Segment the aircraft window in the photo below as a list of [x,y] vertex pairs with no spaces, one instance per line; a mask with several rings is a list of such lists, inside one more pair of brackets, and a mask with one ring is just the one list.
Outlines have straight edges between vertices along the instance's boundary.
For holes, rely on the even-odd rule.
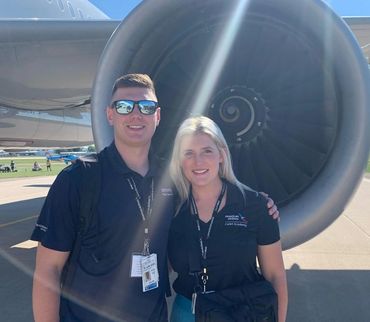
[[70,2],[68,0],[67,3],[68,6],[72,17],[76,17],[75,11],[74,10]]
[[77,10],[81,19],[84,19],[84,16],[81,10],[81,9],[78,8]]
[[57,0],[58,5],[61,10],[64,11],[64,5],[62,0]]

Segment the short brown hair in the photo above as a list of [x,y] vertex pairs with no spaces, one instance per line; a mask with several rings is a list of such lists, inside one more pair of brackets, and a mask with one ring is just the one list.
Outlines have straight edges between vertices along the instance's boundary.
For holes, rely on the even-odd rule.
[[134,73],[132,74],[127,74],[120,77],[115,81],[112,91],[112,97],[118,88],[126,88],[133,87],[146,88],[151,90],[155,95],[155,89],[154,84],[152,80],[149,75],[145,74]]

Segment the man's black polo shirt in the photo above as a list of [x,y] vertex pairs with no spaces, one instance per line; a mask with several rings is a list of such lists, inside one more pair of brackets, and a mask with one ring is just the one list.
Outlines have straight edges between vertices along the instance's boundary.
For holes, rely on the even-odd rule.
[[[113,143],[99,154],[102,171],[101,187],[96,219],[94,219],[84,239],[75,279],[74,290],[82,301],[88,304],[88,310],[72,302],[68,302],[68,314],[74,318],[70,321],[158,321],[160,312],[152,313],[156,311],[164,310],[165,294],[168,279],[166,250],[169,227],[174,211],[173,194],[170,183],[157,161],[150,157],[150,170],[144,178],[126,166]],[[80,190],[81,166],[76,165],[60,173],[50,190],[31,238],[41,242],[44,247],[60,251],[72,251],[78,225]],[[143,201],[147,199],[152,180],[154,180],[154,195],[153,210],[149,225],[150,252],[158,255],[159,288],[143,293],[141,278],[130,278],[132,253],[142,252],[144,241],[144,224],[135,197],[126,179],[133,178]],[[103,312],[112,318],[101,317],[95,312]],[[146,203],[142,201],[145,213]]]
[[[207,258],[206,265],[209,278],[207,282],[207,290],[219,290],[259,280],[260,276],[257,270],[256,264],[257,246],[271,244],[280,240],[278,224],[268,213],[265,198],[252,191],[245,191],[245,201],[240,190],[234,185],[227,183],[227,197],[225,206],[215,217],[208,244]],[[170,230],[168,251],[171,265],[178,274],[173,286],[176,292],[189,298],[194,291],[195,281],[194,276],[190,275],[190,271],[201,271],[201,251],[198,232],[194,216],[190,212],[189,204],[185,204],[173,220]],[[209,223],[200,223],[203,236],[207,234]]]

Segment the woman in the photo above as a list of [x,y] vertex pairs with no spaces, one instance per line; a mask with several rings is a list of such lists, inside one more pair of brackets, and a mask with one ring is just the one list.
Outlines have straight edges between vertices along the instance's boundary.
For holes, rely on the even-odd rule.
[[180,200],[178,212],[171,225],[169,241],[169,257],[172,267],[179,274],[173,286],[177,294],[173,307],[171,322],[195,321],[191,306],[195,291],[208,292],[218,291],[261,280],[256,264],[257,256],[262,275],[273,285],[278,297],[278,322],[284,322],[286,318],[287,304],[287,285],[277,221],[268,215],[264,198],[237,180],[232,169],[230,152],[221,130],[210,118],[200,116],[184,120],[176,135],[170,167],[171,176],[178,191]]

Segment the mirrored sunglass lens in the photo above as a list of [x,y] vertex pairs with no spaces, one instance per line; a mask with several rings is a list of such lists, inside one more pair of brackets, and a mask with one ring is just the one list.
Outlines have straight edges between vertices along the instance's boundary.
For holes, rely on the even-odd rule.
[[125,114],[127,114],[131,112],[133,108],[133,102],[127,101],[117,101],[115,104],[116,109],[118,113]]
[[153,114],[155,112],[156,108],[156,103],[153,101],[140,101],[139,103],[141,112],[144,114]]

